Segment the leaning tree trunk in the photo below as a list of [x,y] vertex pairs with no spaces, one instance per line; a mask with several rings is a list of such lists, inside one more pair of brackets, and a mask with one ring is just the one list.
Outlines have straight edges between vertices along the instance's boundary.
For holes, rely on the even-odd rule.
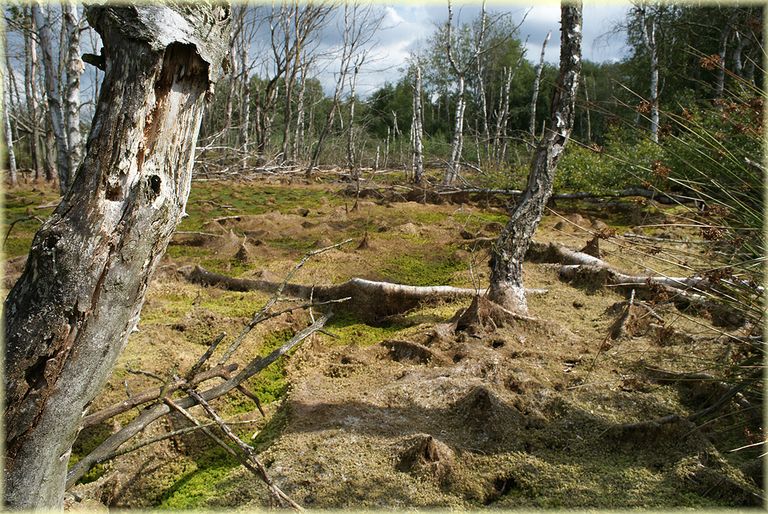
[[31,7],[36,26],[43,63],[44,73],[44,81],[46,90],[51,128],[56,148],[56,166],[59,178],[60,191],[63,195],[71,185],[73,170],[70,170],[68,156],[69,148],[65,132],[63,112],[60,90],[58,68],[54,62],[52,46],[53,45],[50,18],[39,4],[33,3]]
[[196,141],[206,97],[210,97],[226,50],[229,8],[192,4],[170,8],[165,6],[89,7],[87,17],[104,41],[105,75],[83,163],[61,204],[36,235],[23,273],[5,301],[5,358],[6,424],[5,505],[12,508],[62,508],[67,464],[82,416],[106,380],[136,323],[149,281],[184,210],[189,191]]
[[575,103],[581,66],[581,43],[582,7],[580,3],[563,4],[561,8],[561,45],[560,70],[554,93],[548,128],[538,145],[533,159],[526,189],[492,250],[489,298],[507,309],[527,314],[527,305],[522,277],[522,262],[533,235],[541,219],[545,205],[552,193],[555,170],[572,130],[575,113]]

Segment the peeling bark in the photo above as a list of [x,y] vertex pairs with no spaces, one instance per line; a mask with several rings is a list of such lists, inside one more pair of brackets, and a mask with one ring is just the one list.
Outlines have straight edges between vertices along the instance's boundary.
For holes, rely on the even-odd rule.
[[62,508],[66,466],[84,411],[103,385],[137,321],[148,283],[182,214],[189,191],[195,146],[206,95],[211,92],[226,50],[229,8],[186,5],[172,8],[163,6],[89,7],[86,16],[102,37],[106,62],[105,75],[83,163],[63,201],[35,236],[24,272],[5,301],[5,353],[6,424],[5,503],[10,508]]
[[581,69],[581,49],[582,7],[580,2],[561,6],[561,45],[560,68],[553,99],[548,129],[543,136],[534,156],[526,188],[521,199],[492,249],[489,299],[512,311],[527,313],[527,305],[522,277],[522,264],[529,245],[542,216],[544,208],[552,193],[556,167],[571,133],[575,115],[575,103]]

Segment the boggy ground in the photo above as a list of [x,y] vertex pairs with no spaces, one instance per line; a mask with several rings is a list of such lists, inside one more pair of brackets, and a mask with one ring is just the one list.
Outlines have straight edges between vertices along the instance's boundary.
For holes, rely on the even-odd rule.
[[[267,417],[262,418],[248,397],[231,395],[213,403],[244,439],[255,446],[273,479],[298,503],[311,508],[497,507],[652,508],[755,505],[761,480],[758,450],[727,451],[750,443],[759,412],[737,413],[732,405],[695,424],[687,421],[637,428],[623,426],[675,414],[684,417],[710,404],[723,392],[715,382],[659,379],[658,368],[673,372],[707,372],[730,365],[738,352],[723,334],[744,329],[714,327],[707,318],[679,312],[671,303],[652,306],[674,332],[651,330],[641,315],[621,339],[608,336],[627,300],[616,289],[569,285],[558,278],[558,264],[525,263],[525,285],[548,291],[528,297],[533,320],[515,319],[482,301],[437,302],[370,325],[344,312],[292,354],[246,384],[260,399]],[[275,178],[254,182],[195,182],[184,220],[151,286],[139,326],[103,393],[95,400],[92,412],[160,382],[143,371],[165,378],[190,368],[214,336],[225,330],[231,339],[269,297],[261,292],[238,293],[188,284],[177,269],[196,264],[234,276],[280,281],[306,251],[353,237],[355,242],[313,258],[293,280],[307,284],[332,284],[356,277],[419,285],[487,286],[488,243],[507,218],[503,210],[479,202],[431,204],[364,198],[357,205],[336,186]],[[262,484],[199,432],[153,444],[94,468],[73,491],[69,507],[255,508],[272,505]],[[535,240],[559,242],[578,251],[595,232],[699,239],[680,228],[647,227],[674,221],[679,210],[632,202],[612,207],[562,202],[545,217]],[[621,236],[600,240],[604,260],[632,274],[648,271],[682,274],[664,256],[675,246],[654,240],[652,252]],[[256,327],[237,354],[236,363],[272,350],[309,323],[307,313],[292,313]],[[51,191],[23,189],[7,192],[7,221],[50,212],[33,208],[54,198]],[[17,276],[37,220],[31,219],[15,225],[7,244],[6,288]],[[135,416],[135,410],[83,431],[74,450],[75,461]],[[144,438],[186,426],[184,419],[172,415],[145,430]],[[694,244],[685,246],[690,262],[703,258]]]

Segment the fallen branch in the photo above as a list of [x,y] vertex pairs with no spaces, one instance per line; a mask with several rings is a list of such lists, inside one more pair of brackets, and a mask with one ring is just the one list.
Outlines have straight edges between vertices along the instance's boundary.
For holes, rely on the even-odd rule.
[[144,391],[116,404],[84,417],[81,426],[85,428],[98,424],[104,421],[129,410],[133,408],[158,399],[163,393],[163,389],[165,389],[165,394],[170,394],[178,390],[184,386],[195,385],[199,384],[216,377],[227,379],[230,373],[234,371],[238,368],[238,364],[229,364],[231,365],[217,367],[199,374],[189,380],[181,379],[173,381],[166,387],[155,388]]
[[[210,423],[195,425],[168,432],[146,439],[135,444],[116,451],[106,456],[102,462],[107,461],[126,454],[131,453],[145,447],[171,438],[190,433],[206,428],[210,428],[217,425],[214,421]],[[258,422],[258,420],[248,420],[244,421],[228,421],[229,425],[253,424]]]
[[[341,284],[329,286],[305,285],[293,283],[279,283],[270,281],[236,278],[208,271],[198,265],[193,268],[183,268],[178,271],[190,282],[201,285],[218,287],[227,290],[243,292],[258,291],[271,293],[276,292],[282,286],[282,294],[291,297],[305,299],[312,297],[317,301],[311,306],[335,302],[346,298],[351,299],[342,308],[355,313],[365,320],[373,322],[378,322],[387,317],[404,313],[422,304],[440,300],[452,300],[462,298],[471,298],[479,294],[477,289],[446,286],[415,286],[353,278]],[[547,289],[527,289],[526,294],[546,294]]]
[[7,242],[12,230],[16,224],[22,222],[31,220],[35,220],[42,224],[43,220],[37,216],[28,216],[20,218],[13,221],[10,225],[7,231],[3,241],[3,246]]
[[[71,467],[67,475],[66,487],[70,488],[95,465],[105,460],[123,444],[137,435],[153,422],[170,412],[171,407],[164,403],[159,403],[146,409],[138,416],[117,432],[108,438],[96,448]],[[263,358],[257,358],[251,361],[234,377],[230,378],[224,382],[199,394],[207,401],[210,401],[228,393],[233,390],[240,384],[267,367],[283,355],[290,351],[309,336],[322,329],[332,315],[329,313],[298,333],[282,346]],[[173,402],[186,409],[198,404],[196,400],[188,396]]]
[[242,441],[230,428],[224,421],[211,407],[206,400],[202,397],[193,389],[189,389],[188,392],[191,397],[197,401],[228,437],[231,440],[238,446],[245,455],[248,463],[253,466],[246,466],[253,471],[265,483],[272,494],[282,503],[287,504],[297,511],[304,511],[301,507],[281,490],[270,478],[264,466],[258,459],[254,448]]

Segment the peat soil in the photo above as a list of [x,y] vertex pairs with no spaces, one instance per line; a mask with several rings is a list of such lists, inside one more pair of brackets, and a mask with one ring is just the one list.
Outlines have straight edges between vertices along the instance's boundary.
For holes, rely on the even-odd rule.
[[[525,262],[525,286],[545,290],[529,296],[530,320],[508,315],[482,299],[433,302],[372,324],[340,311],[322,334],[315,334],[293,353],[246,383],[263,405],[264,418],[249,398],[233,394],[212,403],[245,441],[254,446],[276,484],[305,508],[646,508],[754,506],[762,494],[761,447],[730,451],[754,443],[763,420],[760,403],[731,402],[696,423],[684,419],[719,399],[727,385],[708,376],[723,376],[737,361],[740,349],[732,338],[752,328],[715,326],[706,314],[681,311],[670,301],[649,301],[647,309],[633,310],[622,334],[615,338],[615,323],[626,314],[627,297],[616,288],[561,282],[558,264]],[[373,195],[356,201],[343,193],[342,186],[268,177],[259,181],[196,182],[183,221],[151,285],[138,328],[92,412],[188,370],[220,331],[231,341],[269,298],[267,293],[226,291],[188,283],[178,269],[193,265],[237,277],[281,280],[307,251],[352,238],[354,242],[312,258],[291,280],[305,284],[334,284],[355,277],[417,285],[487,288],[489,246],[507,218],[503,207],[465,199],[431,205]],[[274,505],[262,483],[198,431],[144,447],[95,467],[69,494],[67,508],[266,508]],[[577,251],[599,233],[601,258],[625,272],[685,275],[668,256],[686,251],[689,264],[706,261],[699,235],[675,223],[684,212],[643,200],[604,205],[570,201],[551,207],[535,237],[539,243],[557,242]],[[54,193],[24,188],[7,192],[6,226],[19,218],[6,243],[5,290],[19,274],[35,227],[48,210],[33,210]],[[255,327],[236,354],[235,363],[268,353],[310,322],[308,312],[293,312]],[[73,463],[137,415],[136,409],[82,431],[73,453]],[[139,439],[188,426],[186,419],[172,415],[147,428]],[[646,423],[672,415],[680,417],[669,423]],[[205,412],[191,410],[202,421]]]

